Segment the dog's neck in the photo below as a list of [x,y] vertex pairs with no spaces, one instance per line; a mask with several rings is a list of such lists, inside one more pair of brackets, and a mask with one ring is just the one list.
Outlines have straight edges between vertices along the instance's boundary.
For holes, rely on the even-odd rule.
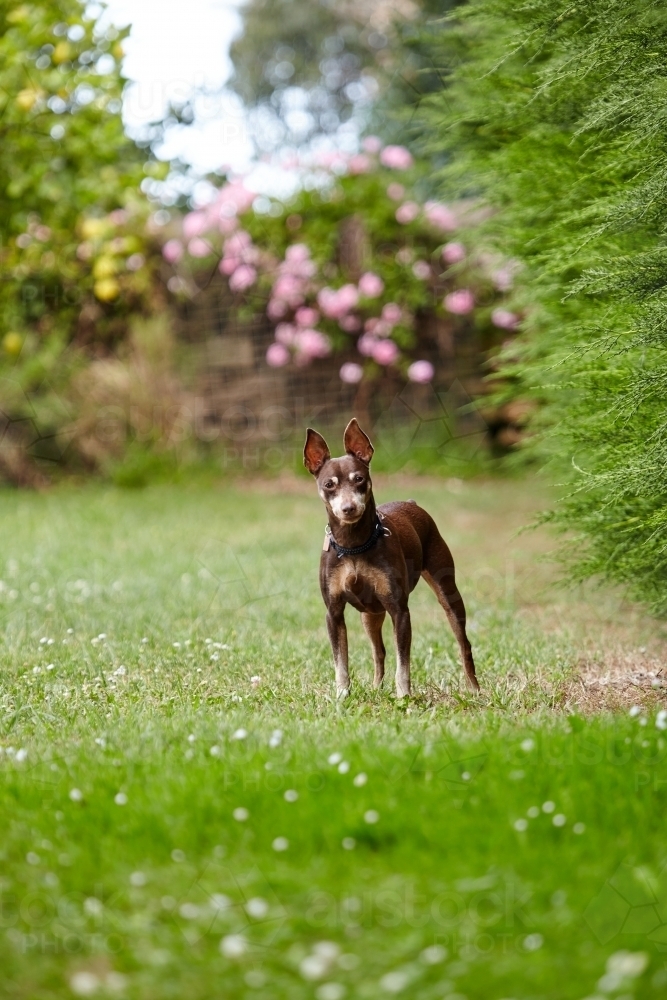
[[340,545],[346,548],[354,548],[367,542],[375,527],[377,520],[377,512],[374,497],[371,493],[362,516],[355,524],[346,524],[337,519],[329,510],[329,524],[334,540]]

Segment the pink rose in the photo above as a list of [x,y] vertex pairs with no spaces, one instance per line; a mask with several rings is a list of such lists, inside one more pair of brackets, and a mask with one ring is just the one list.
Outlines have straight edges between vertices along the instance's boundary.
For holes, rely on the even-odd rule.
[[285,346],[293,346],[295,342],[296,331],[295,327],[291,324],[283,322],[277,325],[274,335],[277,342]]
[[518,315],[506,309],[499,308],[494,310],[491,315],[492,323],[498,328],[510,331],[516,330],[520,320]]
[[319,331],[312,329],[307,329],[296,332],[295,341],[298,353],[310,359],[315,358],[322,358],[328,356],[331,351],[331,345],[328,337]]
[[351,157],[348,162],[348,171],[350,175],[356,175],[368,173],[372,170],[373,166],[372,162],[369,157],[363,154],[358,154]]
[[382,147],[382,142],[377,136],[366,136],[362,142],[362,147],[365,152],[372,155],[375,155],[379,153]]
[[405,225],[410,223],[416,220],[420,213],[420,207],[415,201],[410,201],[400,205],[395,214],[396,219],[400,224]]
[[419,259],[413,264],[412,269],[414,276],[421,280],[427,280],[431,275],[431,269],[428,263]]
[[388,185],[386,191],[387,195],[394,201],[401,201],[405,194],[405,187],[397,182],[393,182]]
[[378,342],[375,337],[368,333],[364,333],[357,341],[357,348],[360,354],[367,357],[371,357]]
[[505,267],[498,270],[491,276],[496,288],[500,291],[508,291],[513,287],[514,281],[513,273],[511,268]]
[[382,294],[384,287],[384,283],[378,275],[372,272],[366,272],[360,278],[358,284],[359,293],[366,298],[375,298]]
[[434,376],[434,367],[429,361],[423,360],[419,360],[410,365],[407,372],[409,380],[416,383],[423,384],[431,382]]
[[360,365],[353,362],[347,362],[341,366],[339,374],[340,378],[344,383],[353,384],[360,382],[363,377],[363,369]]
[[286,347],[280,343],[274,342],[268,348],[266,354],[266,362],[272,367],[281,367],[287,364],[290,359],[290,354]]
[[252,286],[257,279],[257,273],[254,267],[246,264],[241,264],[233,273],[229,280],[229,287],[234,292],[242,291]]
[[451,209],[446,206],[436,202],[427,202],[424,207],[425,211],[425,215],[429,223],[436,228],[445,231],[451,231],[456,229],[458,224],[456,217]]
[[316,325],[319,320],[319,312],[313,308],[301,306],[303,307],[298,308],[295,314],[295,320],[297,324],[302,327],[312,327]]
[[188,251],[191,256],[197,258],[203,258],[208,256],[213,252],[210,244],[205,240],[200,237],[194,237],[188,244]]
[[208,221],[205,214],[199,211],[195,211],[186,215],[183,220],[183,234],[185,239],[188,240],[201,235],[208,227]]
[[270,319],[275,321],[284,317],[287,311],[287,306],[281,299],[270,299],[270,300],[267,306],[267,314]]
[[237,257],[232,257],[225,256],[221,260],[218,266],[220,273],[229,276],[240,266],[241,260]]
[[177,239],[169,239],[164,245],[162,251],[164,259],[170,264],[174,264],[181,260],[184,253],[184,249],[182,243]]
[[412,166],[413,162],[412,154],[404,147],[396,145],[389,145],[384,148],[380,155],[380,161],[382,165],[391,169],[403,170],[408,169]]
[[285,260],[291,263],[300,263],[310,258],[310,251],[307,245],[303,244],[294,244],[286,248],[285,256]]
[[385,304],[382,310],[382,319],[388,324],[394,326],[400,322],[402,317],[402,311],[400,307],[397,303],[392,302]]
[[382,340],[377,342],[373,350],[372,355],[373,359],[380,365],[386,366],[394,363],[398,356],[399,352],[397,345],[392,340]]
[[454,264],[460,262],[465,259],[466,255],[465,247],[461,243],[455,242],[448,242],[442,249],[442,257],[444,262],[448,264]]
[[443,303],[444,308],[449,312],[456,315],[466,315],[473,311],[475,304],[474,295],[469,289],[459,289],[445,296]]

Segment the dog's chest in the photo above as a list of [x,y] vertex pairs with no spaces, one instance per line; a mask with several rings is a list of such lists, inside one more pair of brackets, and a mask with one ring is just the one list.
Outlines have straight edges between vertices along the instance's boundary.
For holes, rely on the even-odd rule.
[[359,558],[345,557],[333,569],[329,577],[328,586],[331,595],[335,597],[343,595],[351,604],[363,610],[380,610],[382,598],[388,597],[391,591],[390,582],[385,571]]

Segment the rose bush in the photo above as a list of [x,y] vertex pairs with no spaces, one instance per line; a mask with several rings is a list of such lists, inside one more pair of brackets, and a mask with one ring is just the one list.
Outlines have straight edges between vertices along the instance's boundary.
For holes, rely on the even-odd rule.
[[379,378],[387,368],[419,384],[431,381],[436,373],[432,361],[420,356],[420,333],[425,315],[445,316],[453,326],[473,323],[489,345],[516,328],[520,318],[502,306],[501,300],[512,284],[512,266],[451,238],[464,222],[470,224],[471,205],[448,206],[419,196],[426,182],[408,150],[396,145],[385,146],[375,137],[366,138],[362,152],[348,157],[336,152],[304,165],[304,189],[287,203],[257,197],[238,176],[224,184],[207,204],[194,208],[169,235],[163,247],[164,258],[183,279],[205,267],[217,268],[243,314],[267,317],[273,327],[275,340],[265,353],[269,367],[305,366],[334,354],[341,356],[340,379],[348,385]]

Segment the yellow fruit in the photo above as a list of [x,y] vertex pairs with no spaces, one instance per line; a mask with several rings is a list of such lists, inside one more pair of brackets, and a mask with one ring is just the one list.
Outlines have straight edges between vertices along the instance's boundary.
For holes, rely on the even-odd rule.
[[95,262],[93,266],[93,274],[96,279],[102,279],[111,277],[115,274],[117,269],[115,259],[109,256],[100,256]]
[[57,65],[65,62],[69,60],[72,54],[72,49],[69,43],[65,41],[61,41],[56,45],[52,55],[52,61]]
[[23,343],[23,339],[19,333],[15,332],[7,332],[1,342],[6,353],[14,357],[18,356],[22,349]]
[[106,302],[114,300],[120,293],[120,285],[114,278],[108,277],[95,282],[94,289],[94,293],[99,300]]
[[27,88],[19,92],[16,98],[16,102],[20,109],[27,112],[31,110],[40,96],[40,91],[33,88]]
[[86,218],[81,225],[81,232],[85,239],[94,240],[104,235],[108,227],[106,220],[95,218]]

